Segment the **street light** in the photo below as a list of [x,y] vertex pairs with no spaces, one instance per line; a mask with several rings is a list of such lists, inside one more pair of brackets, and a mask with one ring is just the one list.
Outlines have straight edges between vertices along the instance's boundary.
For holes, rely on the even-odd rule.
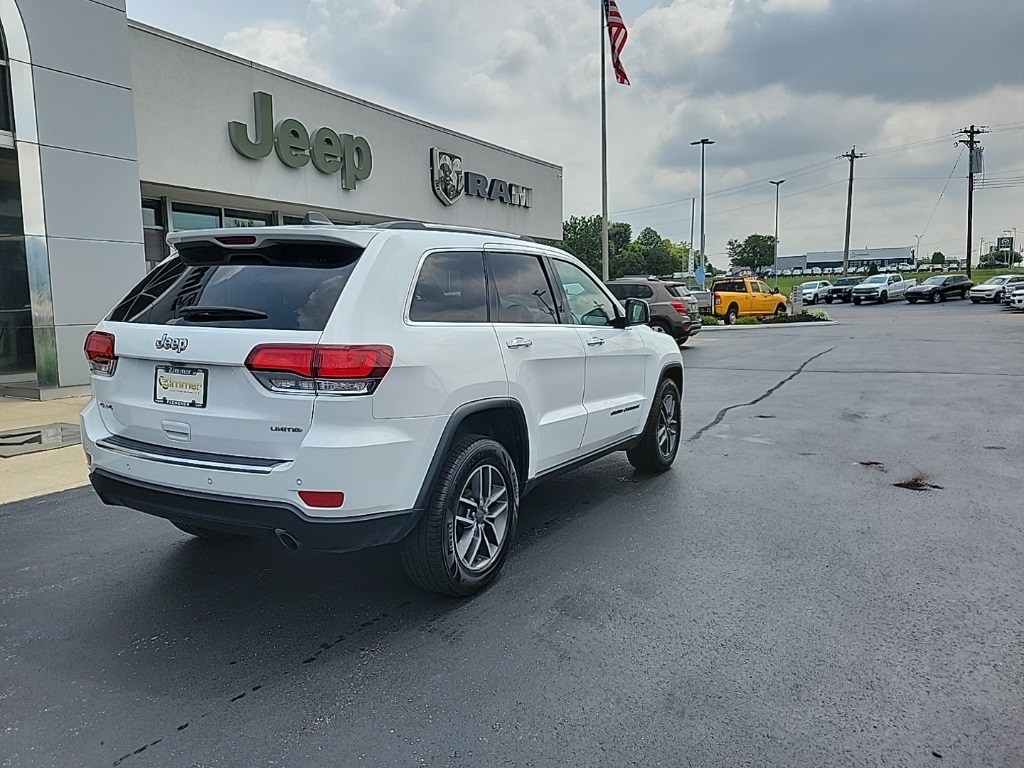
[[[705,235],[705,157],[705,146],[716,143],[708,138],[704,138],[690,143],[692,145],[700,145],[701,149],[701,188],[700,192],[701,202],[700,233],[701,269],[702,275],[705,275],[706,256],[705,249],[706,244]],[[701,284],[702,290],[704,287],[704,281],[702,278]]]
[[779,210],[779,189],[786,179],[775,181],[768,182],[776,187],[775,221],[774,265],[773,270],[774,282],[774,288],[778,289],[778,253],[779,243],[778,232]]
[[915,268],[917,267],[917,263],[921,263],[920,245],[920,241],[923,235],[916,235],[917,242],[914,253],[915,255]]

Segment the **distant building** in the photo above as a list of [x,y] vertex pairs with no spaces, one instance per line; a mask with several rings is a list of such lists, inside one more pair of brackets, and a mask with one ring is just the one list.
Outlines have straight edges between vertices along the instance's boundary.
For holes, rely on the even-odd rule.
[[[913,248],[908,246],[870,249],[851,249],[849,253],[849,268],[865,266],[873,262],[879,267],[903,264],[915,264]],[[799,268],[804,269],[819,267],[823,269],[843,266],[843,251],[827,251],[823,252],[809,252],[803,255],[778,256],[778,270]]]

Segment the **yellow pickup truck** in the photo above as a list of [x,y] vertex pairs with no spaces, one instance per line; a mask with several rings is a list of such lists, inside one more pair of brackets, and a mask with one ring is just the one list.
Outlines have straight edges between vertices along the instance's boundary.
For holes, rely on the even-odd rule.
[[712,286],[714,316],[724,319],[725,324],[732,324],[739,316],[760,316],[785,314],[787,310],[785,297],[776,290],[769,288],[767,284],[757,278],[729,278],[715,281]]

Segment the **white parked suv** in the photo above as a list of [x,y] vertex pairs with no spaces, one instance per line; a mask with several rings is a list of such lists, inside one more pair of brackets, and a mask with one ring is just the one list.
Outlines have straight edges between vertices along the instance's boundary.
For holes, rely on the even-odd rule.
[[852,300],[855,305],[859,305],[865,301],[873,301],[879,303],[885,303],[891,299],[904,296],[906,289],[915,284],[916,280],[903,278],[901,274],[886,274],[880,273],[868,277],[862,282],[854,287],[852,291]]
[[512,236],[405,222],[349,227],[327,225],[311,214],[301,226],[175,232],[167,239],[176,252],[147,275],[86,338],[93,397],[82,413],[83,440],[93,485],[103,501],[166,518],[184,532],[210,540],[274,536],[287,547],[340,552],[400,541],[404,569],[420,586],[440,592],[466,596],[486,586],[502,567],[515,533],[520,498],[542,480],[620,449],[639,471],[664,471],[674,462],[679,447],[684,367],[675,341],[647,327],[648,306],[636,298],[619,303],[582,263],[563,251]]

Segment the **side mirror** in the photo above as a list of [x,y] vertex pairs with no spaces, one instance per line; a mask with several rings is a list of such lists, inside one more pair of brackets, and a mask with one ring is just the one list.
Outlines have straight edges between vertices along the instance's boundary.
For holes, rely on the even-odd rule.
[[773,288],[772,290],[772,294],[779,294],[779,289],[777,288]]
[[628,326],[648,324],[650,318],[650,311],[649,306],[646,301],[640,299],[630,298],[625,301],[626,323]]

